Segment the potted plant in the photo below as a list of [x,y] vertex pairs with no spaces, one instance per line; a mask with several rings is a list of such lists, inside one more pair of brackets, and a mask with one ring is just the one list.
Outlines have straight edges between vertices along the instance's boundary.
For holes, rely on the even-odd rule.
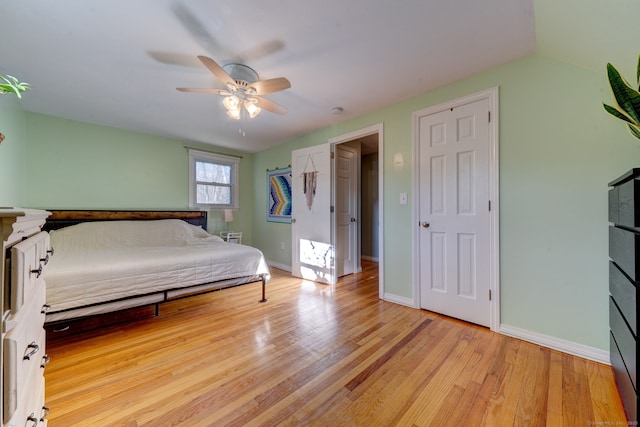
[[18,79],[10,75],[2,76],[0,74],[0,94],[13,94],[20,98],[21,98],[21,93],[30,88],[30,84],[25,82],[19,82]]

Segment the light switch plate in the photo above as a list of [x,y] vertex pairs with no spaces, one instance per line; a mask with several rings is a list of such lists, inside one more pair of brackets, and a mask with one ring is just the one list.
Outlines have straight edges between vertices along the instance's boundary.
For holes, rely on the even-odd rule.
[[406,205],[407,203],[407,193],[400,193],[400,204]]

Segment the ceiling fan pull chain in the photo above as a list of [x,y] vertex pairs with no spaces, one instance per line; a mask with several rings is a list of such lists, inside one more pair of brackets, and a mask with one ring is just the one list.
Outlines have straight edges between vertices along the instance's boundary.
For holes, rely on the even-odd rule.
[[244,110],[242,107],[240,110],[240,122],[239,133],[244,137],[245,135],[245,131],[242,129],[244,128],[246,115]]

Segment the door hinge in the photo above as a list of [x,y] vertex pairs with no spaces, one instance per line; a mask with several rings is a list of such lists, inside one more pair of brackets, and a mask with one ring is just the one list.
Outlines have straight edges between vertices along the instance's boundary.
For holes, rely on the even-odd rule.
[[493,300],[492,299],[492,292],[493,291],[489,290],[489,301]]
[[491,120],[491,111],[488,111],[488,121],[490,124]]
[[330,153],[330,159],[334,159],[335,154],[332,150]]
[[489,199],[488,204],[488,210],[491,211],[491,202]]

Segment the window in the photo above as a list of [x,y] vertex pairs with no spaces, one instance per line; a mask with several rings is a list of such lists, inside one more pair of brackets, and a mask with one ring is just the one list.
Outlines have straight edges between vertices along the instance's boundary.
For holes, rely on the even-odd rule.
[[238,173],[240,158],[235,157],[193,150],[189,150],[190,189],[189,200],[190,206],[194,206],[214,208],[239,208],[238,197],[239,192]]

